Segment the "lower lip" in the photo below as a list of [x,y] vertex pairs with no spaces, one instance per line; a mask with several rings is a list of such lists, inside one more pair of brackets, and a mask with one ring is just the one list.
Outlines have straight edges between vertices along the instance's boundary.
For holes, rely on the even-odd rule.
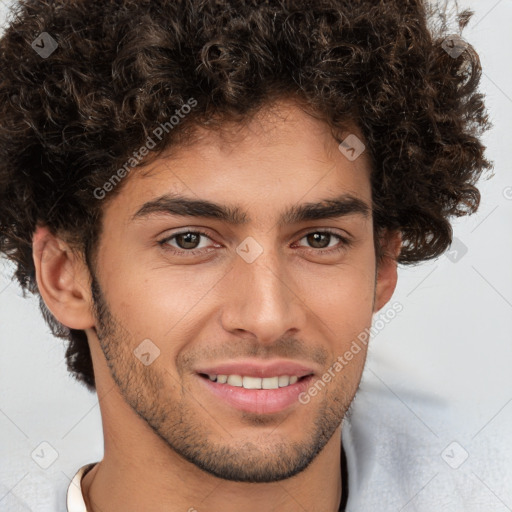
[[295,403],[299,403],[298,397],[301,393],[306,391],[310,385],[313,375],[309,375],[293,384],[288,386],[270,390],[252,390],[226,384],[222,384],[212,381],[206,377],[198,376],[199,378],[213,394],[219,397],[233,407],[242,411],[260,414],[268,414],[280,412],[286,409]]

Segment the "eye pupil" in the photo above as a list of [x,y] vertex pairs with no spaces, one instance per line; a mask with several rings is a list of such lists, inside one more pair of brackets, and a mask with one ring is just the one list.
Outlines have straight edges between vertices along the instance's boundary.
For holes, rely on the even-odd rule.
[[[180,248],[187,249],[192,249],[196,247],[199,240],[200,235],[192,232],[189,232],[176,235],[176,241]],[[185,238],[186,240],[182,242]]]
[[[322,233],[312,233],[308,235],[307,234],[308,241],[313,247],[318,248],[324,248],[328,246],[329,242],[330,234]],[[319,240],[323,237],[324,237],[324,243],[325,241],[328,243],[321,244],[323,243]],[[316,245],[320,242],[320,246]]]

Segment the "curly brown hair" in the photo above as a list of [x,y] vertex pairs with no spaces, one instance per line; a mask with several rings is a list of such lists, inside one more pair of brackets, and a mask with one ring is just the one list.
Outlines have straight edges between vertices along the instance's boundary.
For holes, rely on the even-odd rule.
[[[440,256],[452,242],[450,218],[476,212],[481,197],[475,183],[492,165],[485,157],[480,135],[490,127],[479,85],[481,70],[478,55],[470,45],[457,57],[442,49],[447,33],[441,9],[414,0],[20,0],[11,10],[9,23],[0,42],[0,251],[16,264],[15,276],[24,291],[38,294],[32,252],[32,236],[38,224],[44,224],[82,253],[92,269],[105,204],[122,190],[122,182],[101,202],[92,196],[151,134],[154,127],[167,121],[192,98],[198,103],[174,129],[164,133],[144,163],[176,144],[186,144],[197,125],[216,129],[227,121],[244,122],[271,100],[293,96],[336,131],[351,119],[361,129],[372,163],[372,196],[375,233],[387,229],[401,231],[404,243],[397,261],[406,265]],[[69,371],[92,391],[96,387],[86,332],[67,328],[54,318],[39,295],[40,308],[54,335],[69,340],[66,356]],[[32,43],[45,31],[57,46],[50,55],[39,55]],[[467,10],[456,16],[460,33],[473,13]]]

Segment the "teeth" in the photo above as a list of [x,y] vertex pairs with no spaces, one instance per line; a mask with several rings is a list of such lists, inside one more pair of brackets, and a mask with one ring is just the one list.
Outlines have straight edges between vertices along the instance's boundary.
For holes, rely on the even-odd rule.
[[264,378],[262,379],[262,383],[261,388],[264,389],[278,389],[279,385],[278,386],[279,377],[275,376],[277,377]]
[[241,376],[239,375],[229,375],[226,383],[233,386],[242,387],[243,383],[243,380]]
[[261,389],[262,385],[262,378],[244,376],[243,379],[242,384],[244,388],[249,389]]
[[232,386],[243,387],[246,389],[276,389],[294,384],[298,381],[298,377],[285,375],[263,378],[247,376],[233,375],[208,375],[208,378],[212,381],[224,384],[226,383]]
[[284,387],[289,385],[290,377],[288,376],[279,376],[278,379],[278,383],[279,387]]

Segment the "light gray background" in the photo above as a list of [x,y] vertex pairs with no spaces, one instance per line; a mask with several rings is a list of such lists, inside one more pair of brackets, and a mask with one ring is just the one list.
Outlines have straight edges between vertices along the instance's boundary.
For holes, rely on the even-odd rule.
[[[400,268],[398,289],[390,303],[400,302],[405,309],[373,338],[363,379],[344,430],[351,470],[349,511],[438,511],[503,512],[512,510],[512,199],[512,176],[509,138],[512,132],[512,0],[467,0],[458,4],[474,8],[475,16],[463,35],[479,52],[484,70],[482,84],[494,128],[485,137],[489,158],[495,161],[495,177],[480,183],[483,199],[477,215],[454,222],[454,235],[468,250],[456,263],[445,256],[413,268]],[[102,459],[103,443],[97,398],[68,375],[64,360],[65,343],[51,336],[40,315],[35,298],[23,299],[19,288],[8,279],[10,270],[4,262],[0,279],[0,511],[65,511],[65,493],[71,477],[81,465]],[[40,443],[50,443],[58,457],[48,469],[42,469],[31,456],[35,449],[47,461],[52,451]],[[0,1],[0,17],[5,17],[4,4]],[[450,466],[457,466],[467,453],[467,459],[456,469]]]

